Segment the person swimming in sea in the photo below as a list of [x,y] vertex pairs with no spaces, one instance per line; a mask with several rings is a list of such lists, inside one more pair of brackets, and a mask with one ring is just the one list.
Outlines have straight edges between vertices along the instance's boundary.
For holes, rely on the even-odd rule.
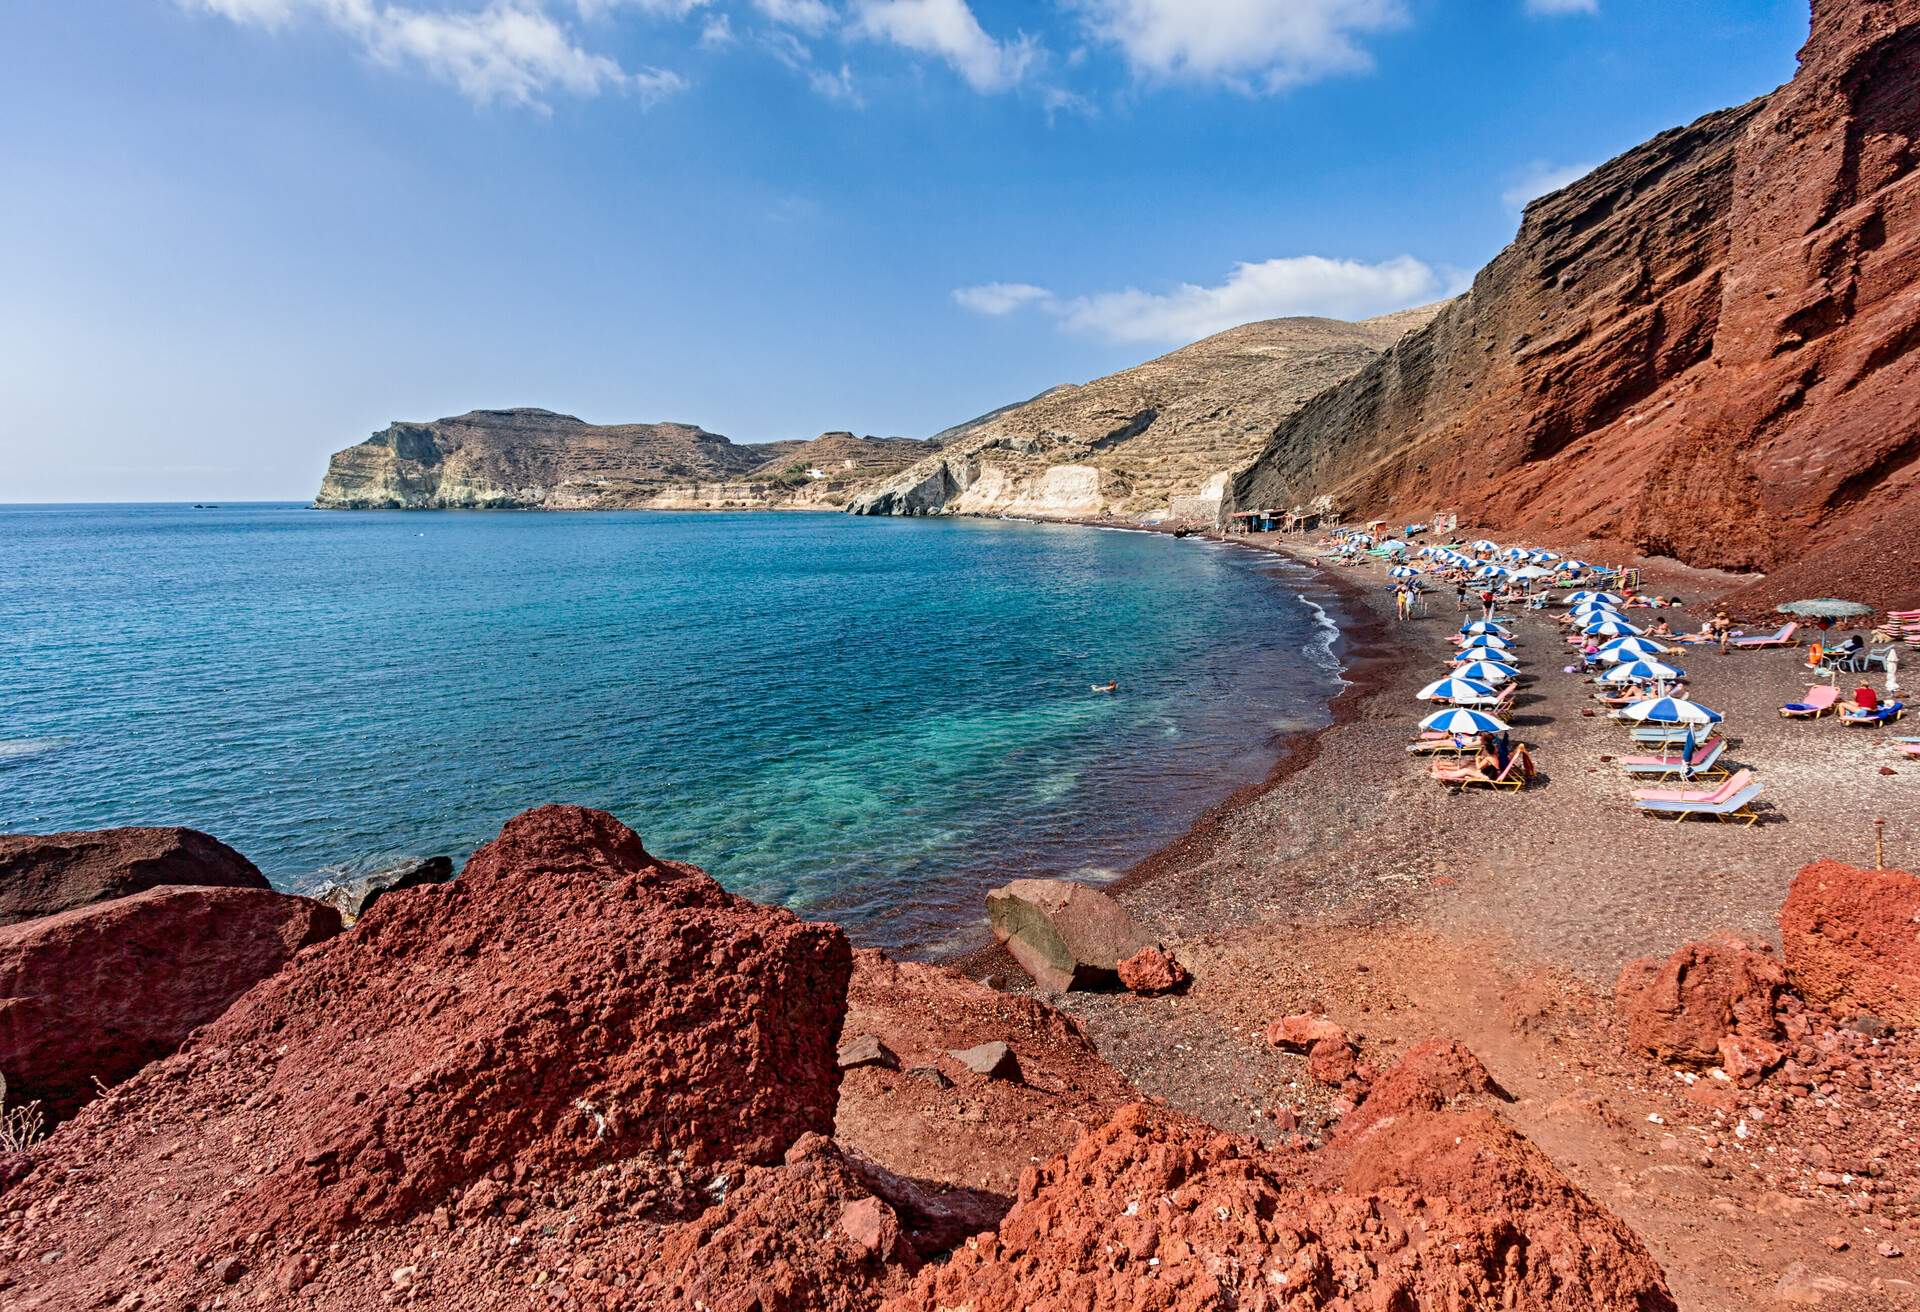
[[1097,684],[1091,686],[1091,691],[1099,693],[1113,693],[1117,692],[1118,686],[1117,680],[1115,680],[1103,685]]

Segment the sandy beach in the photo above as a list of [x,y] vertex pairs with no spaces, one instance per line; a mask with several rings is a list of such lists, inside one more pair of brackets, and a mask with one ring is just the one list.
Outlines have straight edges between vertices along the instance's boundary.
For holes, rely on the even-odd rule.
[[[1344,1109],[1334,1091],[1305,1078],[1302,1060],[1267,1046],[1265,1024],[1290,1011],[1325,1010],[1382,1059],[1433,1033],[1467,1042],[1515,1097],[1510,1115],[1569,1175],[1648,1239],[1686,1308],[1731,1311],[1764,1304],[1803,1268],[1872,1295],[1862,1306],[1906,1307],[1916,1296],[1903,1271],[1862,1241],[1836,1252],[1836,1233],[1914,1231],[1915,1167],[1897,1106],[1920,1113],[1920,1091],[1898,1091],[1866,1116],[1821,1095],[1747,1115],[1685,1098],[1689,1086],[1610,1038],[1611,990],[1623,964],[1723,930],[1777,944],[1776,915],[1794,872],[1820,857],[1873,865],[1873,819],[1886,820],[1888,866],[1911,868],[1920,821],[1920,771],[1893,747],[1893,731],[1781,720],[1776,708],[1806,690],[1805,649],[1679,652],[1697,701],[1725,713],[1731,768],[1751,767],[1763,783],[1761,822],[1749,828],[1694,819],[1680,825],[1635,811],[1617,757],[1632,752],[1625,726],[1606,718],[1585,676],[1562,672],[1570,658],[1553,611],[1509,615],[1526,675],[1510,720],[1537,757],[1541,776],[1521,794],[1443,789],[1404,748],[1424,707],[1413,693],[1442,672],[1461,618],[1449,592],[1408,623],[1395,620],[1382,562],[1318,566],[1324,601],[1337,603],[1348,682],[1328,729],[1290,741],[1269,779],[1230,798],[1116,884],[1116,893],[1194,969],[1192,990],[1174,999],[1076,993],[1053,999],[1086,1027],[1102,1054],[1152,1097],[1273,1142],[1325,1129]],[[1894,1164],[1868,1197],[1817,1183],[1835,1137]],[[1644,589],[1683,595],[1695,612],[1727,584],[1710,574],[1652,564]],[[1019,990],[1026,976],[994,950],[965,958],[969,971]],[[1314,548],[1279,536],[1239,540],[1314,563]],[[1698,621],[1666,611],[1681,632]]]

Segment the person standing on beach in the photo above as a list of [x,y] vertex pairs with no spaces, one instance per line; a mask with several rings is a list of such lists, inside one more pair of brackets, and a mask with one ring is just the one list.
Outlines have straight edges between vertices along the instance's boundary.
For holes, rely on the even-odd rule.
[[1458,582],[1456,586],[1456,612],[1463,612],[1467,611],[1468,590],[1465,582]]
[[1718,644],[1719,653],[1723,655],[1728,653],[1732,625],[1729,617],[1724,610],[1716,613],[1711,623],[1712,629]]
[[1494,593],[1490,590],[1484,590],[1479,594],[1483,609],[1483,618],[1488,621],[1493,620],[1494,610]]

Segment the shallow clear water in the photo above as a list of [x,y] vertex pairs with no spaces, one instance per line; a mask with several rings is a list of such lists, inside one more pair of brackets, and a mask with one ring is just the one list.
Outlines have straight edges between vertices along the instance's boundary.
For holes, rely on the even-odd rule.
[[[1338,679],[1326,619],[1293,589],[1307,585],[1298,567],[1250,551],[1147,534],[987,521],[862,519],[845,516],[316,512],[293,506],[0,508],[0,830],[35,831],[142,823],[191,824],[232,843],[287,889],[419,853],[464,856],[521,808],[552,800],[606,807],[636,828],[654,852],[703,865],[739,893],[841,918],[865,941],[925,948],[979,917],[983,889],[1013,873],[1113,873],[1173,838],[1209,805],[1270,767],[1276,734],[1324,722]],[[1115,678],[1119,696],[1088,691]]]

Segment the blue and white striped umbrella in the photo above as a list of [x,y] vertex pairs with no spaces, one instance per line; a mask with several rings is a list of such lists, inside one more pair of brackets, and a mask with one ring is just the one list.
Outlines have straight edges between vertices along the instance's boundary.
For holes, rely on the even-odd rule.
[[1643,634],[1644,630],[1618,617],[1602,617],[1589,622],[1582,631],[1589,636],[1612,638],[1624,636],[1637,636]]
[[1528,553],[1524,548],[1515,546],[1507,548],[1503,554],[1505,558],[1516,560],[1522,560],[1526,558]]
[[1481,661],[1493,661],[1511,665],[1518,665],[1518,660],[1507,648],[1478,645],[1464,650],[1457,659],[1462,666]]
[[1560,562],[1557,567],[1560,572],[1569,573],[1579,573],[1591,568],[1586,562],[1568,559]]
[[1599,621],[1616,620],[1625,623],[1631,623],[1624,614],[1612,608],[1595,605],[1590,607],[1580,608],[1570,613],[1570,617],[1575,624],[1583,630],[1586,626]]
[[1557,561],[1561,559],[1558,554],[1546,549],[1536,549],[1531,554],[1531,558],[1536,562],[1543,563]]
[[1617,605],[1623,600],[1619,595],[1609,592],[1586,590],[1581,590],[1570,595],[1567,599],[1568,604],[1575,606],[1591,602],[1598,602],[1610,605]]
[[1482,539],[1471,542],[1470,547],[1475,552],[1492,552],[1498,550],[1498,545],[1490,540]]
[[1406,578],[1417,577],[1420,571],[1410,566],[1401,565],[1390,568],[1388,572],[1390,577],[1399,578]]
[[1503,684],[1517,677],[1520,671],[1512,664],[1496,660],[1477,660],[1460,666],[1455,670],[1456,677],[1472,680],[1492,686]]
[[1462,677],[1447,677],[1428,685],[1415,695],[1421,700],[1455,703],[1476,703],[1494,701],[1494,690],[1485,684]]
[[1496,564],[1484,564],[1474,571],[1474,576],[1478,578],[1492,578],[1503,577],[1508,571],[1503,567]]
[[1654,660],[1636,659],[1615,664],[1599,677],[1603,681],[1616,683],[1635,682],[1671,681],[1686,677],[1684,669]]
[[1419,727],[1423,730],[1465,735],[1508,733],[1508,726],[1498,718],[1485,712],[1466,708],[1456,707],[1435,712],[1420,721]]
[[1511,632],[1507,627],[1496,621],[1486,620],[1474,620],[1463,623],[1458,632],[1465,634],[1493,634],[1505,638],[1511,638]]
[[1436,545],[1432,544],[1422,545],[1417,554],[1423,558],[1431,558],[1437,554],[1439,554],[1441,549]]
[[1462,646],[1496,649],[1503,652],[1511,650],[1514,644],[1512,639],[1495,632],[1468,635]]
[[1637,659],[1641,657],[1666,654],[1676,650],[1650,638],[1638,636],[1628,636],[1614,639],[1600,646],[1599,653],[1602,659],[1612,662]]
[[1627,720],[1656,723],[1705,725],[1721,722],[1724,716],[1692,701],[1668,697],[1639,702],[1626,708],[1622,714]]

